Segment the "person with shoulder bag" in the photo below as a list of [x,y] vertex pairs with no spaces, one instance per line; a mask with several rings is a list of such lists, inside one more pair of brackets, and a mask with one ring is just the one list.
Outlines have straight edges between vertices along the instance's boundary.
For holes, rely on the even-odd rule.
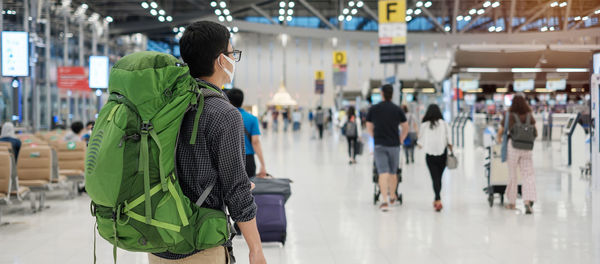
[[[452,146],[449,140],[449,129],[447,124],[443,119],[441,111],[438,105],[434,104],[430,104],[423,119],[419,132],[419,141],[418,147],[423,148],[426,155],[426,162],[432,179],[434,192],[435,196],[433,206],[437,212],[441,211],[443,207],[441,200],[442,176],[448,163],[448,157],[454,157],[453,154],[448,155],[448,148],[452,154]],[[456,160],[455,159],[450,159],[456,164]]]
[[343,130],[348,142],[348,146],[349,164],[356,164],[356,157],[358,150],[358,127],[356,122],[355,111],[352,106],[348,111],[348,118],[347,122],[343,125]]
[[409,129],[408,135],[406,139],[404,140],[403,145],[405,153],[406,159],[406,164],[413,163],[414,165],[414,151],[418,137],[418,133],[419,129],[418,122],[416,116],[412,113],[410,113],[408,108],[405,104],[402,107],[407,117]]
[[517,170],[520,172],[523,183],[523,191],[522,196],[525,204],[526,214],[532,214],[532,207],[536,197],[535,174],[533,166],[532,152],[537,135],[537,131],[535,125],[535,120],[532,114],[532,110],[523,95],[516,95],[513,99],[512,104],[504,118],[498,134],[503,136],[498,136],[498,141],[503,144],[503,148],[506,148],[506,160],[508,161],[509,173],[509,182],[506,189],[507,197],[509,202],[506,206],[507,209],[514,210],[516,202],[517,194],[518,177]]

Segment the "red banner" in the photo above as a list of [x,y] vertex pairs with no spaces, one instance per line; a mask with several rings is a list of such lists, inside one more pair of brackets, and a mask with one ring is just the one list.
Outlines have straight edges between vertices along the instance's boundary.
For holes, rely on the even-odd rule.
[[92,91],[89,87],[88,80],[88,76],[84,67],[58,67],[57,81],[57,85],[59,89],[71,90],[88,91]]

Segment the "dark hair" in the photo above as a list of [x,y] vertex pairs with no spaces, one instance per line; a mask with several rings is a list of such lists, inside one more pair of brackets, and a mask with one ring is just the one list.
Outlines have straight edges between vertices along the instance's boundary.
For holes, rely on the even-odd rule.
[[90,126],[91,124],[92,128],[92,130],[95,124],[95,121],[89,121],[88,123],[87,121],[86,127]]
[[78,134],[82,131],[84,127],[82,122],[78,121],[75,122],[71,124],[71,129],[73,133]]
[[402,105],[402,108],[405,113],[408,113],[409,111],[408,107],[406,106],[408,105]]
[[184,61],[189,67],[191,76],[195,78],[206,76],[210,76],[214,74],[214,60],[222,53],[227,52],[227,49],[230,37],[230,33],[226,27],[220,24],[208,21],[198,21],[188,26],[179,42],[181,55]]
[[356,111],[354,107],[352,106],[350,106],[347,111],[347,116],[349,117],[354,116],[356,115]]
[[389,84],[388,84],[381,86],[381,90],[384,101],[391,101],[393,93],[393,86]]
[[238,108],[239,108],[242,106],[244,98],[244,94],[243,91],[237,88],[231,88],[233,89],[226,90],[226,94],[230,101],[232,105]]
[[424,123],[428,121],[430,122],[430,128],[432,129],[436,127],[439,119],[440,120],[444,118],[443,117],[440,109],[438,105],[436,104],[430,104],[423,118],[422,122]]
[[516,113],[520,115],[523,115],[532,112],[531,108],[525,99],[524,96],[519,95],[515,95],[513,98],[512,103],[509,109],[509,112]]

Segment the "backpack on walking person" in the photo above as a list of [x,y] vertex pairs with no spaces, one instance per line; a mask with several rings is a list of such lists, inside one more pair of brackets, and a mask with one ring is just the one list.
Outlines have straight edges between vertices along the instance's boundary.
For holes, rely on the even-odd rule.
[[522,123],[519,117],[515,112],[513,115],[515,122],[513,126],[510,130],[510,135],[512,142],[512,146],[516,149],[527,150],[531,150],[533,149],[536,136],[535,126],[531,122],[531,115],[528,113],[526,117],[526,122]]
[[195,118],[196,124],[202,112],[205,96],[201,90],[209,88],[198,82],[189,74],[189,68],[171,55],[155,52],[144,51],[125,56],[111,68],[109,84],[109,100],[100,112],[90,140],[86,155],[85,179],[86,189],[91,199],[91,213],[96,219],[97,229],[100,235],[114,246],[113,255],[116,263],[116,247],[131,251],[157,253],[168,251],[179,255],[223,245],[229,238],[230,230],[227,217],[223,211],[200,207],[214,186],[208,186],[198,201],[191,201],[183,194],[176,171],[175,151],[177,144],[196,144],[196,128],[192,133],[190,142],[177,142],[180,127],[185,113],[190,110],[197,110]]
[[344,126],[342,130],[343,130],[343,134],[347,137],[352,138],[357,137],[357,128],[356,123],[351,121],[347,121]]

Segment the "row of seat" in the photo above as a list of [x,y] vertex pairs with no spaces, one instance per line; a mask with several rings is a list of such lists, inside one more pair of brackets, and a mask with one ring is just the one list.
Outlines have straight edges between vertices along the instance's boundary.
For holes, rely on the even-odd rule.
[[[29,197],[32,203],[31,207],[34,212],[44,208],[45,195],[47,191],[65,188],[69,190],[68,197],[73,197],[77,194],[79,184],[84,181],[84,170],[86,146],[85,142],[67,142],[62,140],[63,136],[60,130],[36,134],[18,134],[17,137],[21,140],[22,144],[19,154],[18,159],[15,159],[11,145],[0,142],[0,200],[1,204],[19,203]],[[39,206],[34,205],[37,199]]]

